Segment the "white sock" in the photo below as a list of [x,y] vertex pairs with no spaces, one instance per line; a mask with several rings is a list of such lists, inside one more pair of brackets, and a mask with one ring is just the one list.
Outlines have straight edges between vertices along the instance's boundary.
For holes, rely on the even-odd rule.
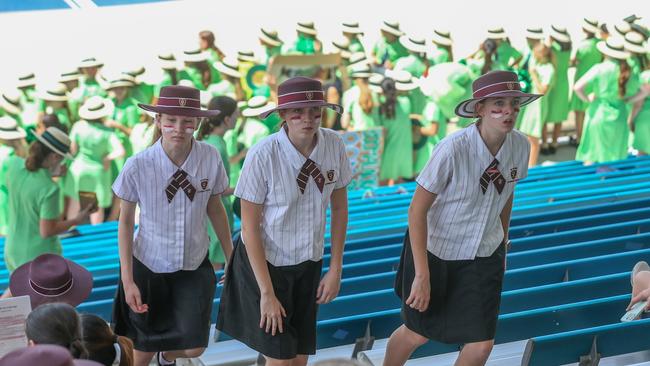
[[169,361],[164,358],[164,354],[163,352],[159,352],[159,360],[158,360],[161,365],[174,365],[175,363],[175,361]]

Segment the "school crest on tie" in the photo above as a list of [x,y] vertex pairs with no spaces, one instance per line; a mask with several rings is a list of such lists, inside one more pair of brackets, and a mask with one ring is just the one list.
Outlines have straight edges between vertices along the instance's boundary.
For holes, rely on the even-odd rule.
[[201,187],[203,190],[207,189],[208,183],[208,179],[202,179],[200,182]]
[[335,171],[334,170],[331,170],[327,171],[327,177],[329,182],[332,182],[334,178]]
[[517,167],[515,167],[511,169],[510,172],[511,179],[516,179],[517,175]]
[[179,104],[182,108],[183,107],[186,105],[187,101],[185,98],[179,98]]

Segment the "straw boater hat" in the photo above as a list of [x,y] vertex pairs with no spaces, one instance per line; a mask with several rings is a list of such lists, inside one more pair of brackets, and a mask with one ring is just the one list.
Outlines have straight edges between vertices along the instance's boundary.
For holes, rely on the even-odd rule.
[[12,140],[24,138],[27,136],[25,130],[19,127],[15,119],[11,117],[7,116],[2,116],[4,117],[0,117],[0,139],[5,140]]
[[449,31],[438,29],[434,29],[432,40],[433,43],[443,46],[451,46],[453,42]]
[[146,70],[144,66],[140,65],[136,66],[131,69],[124,72],[124,73],[129,75],[135,78],[145,73]]
[[238,79],[242,76],[238,68],[239,64],[237,59],[230,57],[226,57],[221,61],[215,62],[213,66],[221,73]]
[[127,73],[122,73],[117,77],[111,80],[107,86],[106,85],[105,90],[109,90],[114,89],[120,87],[124,87],[128,88],[132,87],[136,85],[136,81],[135,77]]
[[571,41],[570,35],[565,27],[563,27],[556,25],[551,25],[551,29],[550,36],[554,39],[560,42],[566,43]]
[[383,92],[382,83],[385,79],[385,75],[377,73],[373,73],[368,80],[369,86],[369,87],[373,92],[377,93],[381,93]]
[[525,38],[529,39],[538,40],[543,40],[545,39],[545,35],[542,28],[540,27],[536,27],[532,28],[527,28],[526,30],[526,34]]
[[624,21],[622,21],[614,24],[614,30],[622,37],[624,37],[627,33],[631,31],[631,27],[629,23]]
[[217,110],[207,110],[201,109],[201,95],[199,90],[195,88],[177,85],[178,86],[167,86],[162,88],[156,105],[152,105],[139,103],[138,106],[146,111],[162,114],[174,115],[190,117],[210,117],[218,115],[221,111]]
[[582,24],[581,25],[583,30],[593,34],[598,34],[600,31],[599,24],[597,20],[590,18],[583,18]]
[[254,52],[250,50],[245,50],[243,51],[238,51],[238,53],[237,58],[239,62],[251,62],[255,63],[257,61],[255,57]]
[[342,24],[342,32],[344,33],[362,35],[364,34],[362,30],[361,30],[358,22],[345,22],[343,23]]
[[162,69],[165,70],[176,70],[178,67],[178,63],[175,57],[172,53],[163,53],[158,55],[158,60]]
[[22,111],[22,107],[20,103],[21,101],[21,96],[18,90],[14,90],[3,93],[0,98],[0,107],[5,111],[11,114],[16,115],[20,114]]
[[631,55],[625,50],[624,41],[618,37],[610,37],[605,41],[600,41],[597,45],[598,50],[603,54],[612,58],[620,60],[626,60]]
[[264,43],[272,47],[278,47],[282,45],[283,43],[279,37],[277,32],[278,31],[265,28],[260,28],[260,34],[259,39]]
[[84,102],[78,113],[80,118],[86,120],[100,120],[104,118],[112,116],[114,109],[114,103],[110,99],[99,96],[93,96]]
[[351,56],[349,49],[350,44],[349,40],[345,37],[340,37],[342,38],[332,41],[332,45],[336,48],[340,55],[343,59],[349,60]]
[[35,86],[36,82],[35,81],[35,74],[31,72],[20,75],[18,78],[17,87],[22,89],[23,88],[27,88],[33,86]]
[[45,101],[58,102],[63,102],[68,101],[67,87],[61,83],[57,83],[46,88],[41,92],[39,94],[39,98]]
[[208,56],[207,52],[205,52],[199,49],[195,49],[193,50],[189,50],[183,51],[183,60],[184,62],[195,63],[204,62],[208,60]]
[[310,21],[306,21],[304,22],[298,22],[297,24],[296,31],[300,33],[316,36],[317,34],[314,23]]
[[624,45],[625,49],[630,52],[640,54],[644,54],[648,51],[644,45],[644,39],[642,35],[636,32],[628,32],[625,36]]
[[455,113],[461,117],[471,118],[475,117],[475,108],[477,103],[487,98],[506,97],[518,97],[520,101],[520,106],[525,106],[543,95],[526,93],[521,91],[521,86],[516,73],[508,71],[492,71],[485,74],[474,81],[472,85],[473,93],[473,97],[458,104],[455,109]]
[[412,52],[419,53],[425,53],[427,50],[426,42],[424,38],[416,37],[411,37],[404,35],[399,38],[400,43],[408,50]]
[[383,21],[382,25],[380,29],[381,31],[400,37],[405,34],[400,29],[400,23],[396,21]]
[[243,110],[242,115],[245,117],[255,117],[276,107],[276,103],[269,102],[268,98],[264,96],[255,96],[250,99],[247,103],[247,108]]
[[487,37],[488,39],[499,40],[506,39],[507,35],[505,31],[502,27],[494,27],[496,28],[491,28],[487,30]]
[[101,366],[101,364],[90,360],[74,360],[68,349],[58,345],[48,344],[37,344],[39,345],[30,346],[16,349],[8,353],[0,359],[0,366],[36,366],[40,365],[57,366]]
[[395,86],[398,91],[411,91],[419,87],[414,81],[411,73],[405,70],[394,70],[390,72],[385,76],[392,78],[395,82]]
[[370,77],[372,73],[370,65],[363,63],[359,64],[356,64],[356,65],[349,68],[350,77],[353,79],[367,79]]
[[268,117],[272,113],[283,109],[298,108],[321,107],[329,108],[340,114],[344,111],[341,105],[329,103],[325,101],[322,84],[319,80],[303,77],[294,77],[285,81],[278,86],[278,106],[260,114],[261,119]]
[[79,69],[86,68],[91,68],[96,67],[98,68],[103,66],[104,64],[93,57],[88,58],[84,59],[79,63],[78,67]]
[[[10,278],[10,289],[13,296],[21,296],[26,295],[30,297],[32,309],[43,303],[62,302],[75,306],[81,304],[88,296],[92,290],[93,282],[92,275],[88,270],[72,261],[55,254],[42,254],[33,260],[22,265],[13,272]],[[56,128],[50,127],[40,136],[36,136],[51,149],[50,143],[65,145],[62,137],[66,138],[68,143],[67,135]],[[50,138],[47,133],[55,130],[59,132],[51,135],[53,140],[41,140]]]
[[368,60],[366,54],[363,52],[354,52],[356,53],[352,53],[349,59],[349,67],[353,67],[358,64],[368,64]]
[[59,81],[61,83],[73,81],[78,81],[81,75],[80,74],[78,70],[72,70],[60,74]]

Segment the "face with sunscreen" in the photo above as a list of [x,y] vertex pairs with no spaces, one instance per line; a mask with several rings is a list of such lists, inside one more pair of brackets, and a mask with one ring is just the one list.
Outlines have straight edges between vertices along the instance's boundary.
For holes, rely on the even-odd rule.
[[286,123],[290,139],[297,138],[302,139],[312,137],[315,135],[321,123],[322,114],[323,112],[321,107],[310,107],[306,108],[295,108],[279,110],[279,115]]
[[193,135],[199,126],[200,118],[196,117],[191,117],[163,114],[156,115],[155,123],[160,130],[164,141],[170,144],[179,145],[189,144],[193,138]]
[[498,130],[503,133],[509,133],[514,127],[520,108],[520,102],[518,97],[499,97],[495,98],[487,98],[476,105],[476,115],[481,118],[481,122],[485,127]]

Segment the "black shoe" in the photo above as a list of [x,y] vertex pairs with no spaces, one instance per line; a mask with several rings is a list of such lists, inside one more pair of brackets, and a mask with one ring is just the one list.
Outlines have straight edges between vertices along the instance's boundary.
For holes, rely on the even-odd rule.
[[557,149],[558,148],[554,145],[550,145],[548,149],[549,153],[550,155],[551,153],[551,155],[556,153]]
[[540,153],[542,155],[548,155],[550,154],[549,149],[547,146],[543,146],[542,148],[541,146]]
[[[162,352],[159,352],[155,354],[155,356],[156,362],[158,366],[163,366],[163,363],[162,365],[161,360],[163,357]],[[176,366],[176,362],[175,361],[171,364],[165,364],[171,366]]]

